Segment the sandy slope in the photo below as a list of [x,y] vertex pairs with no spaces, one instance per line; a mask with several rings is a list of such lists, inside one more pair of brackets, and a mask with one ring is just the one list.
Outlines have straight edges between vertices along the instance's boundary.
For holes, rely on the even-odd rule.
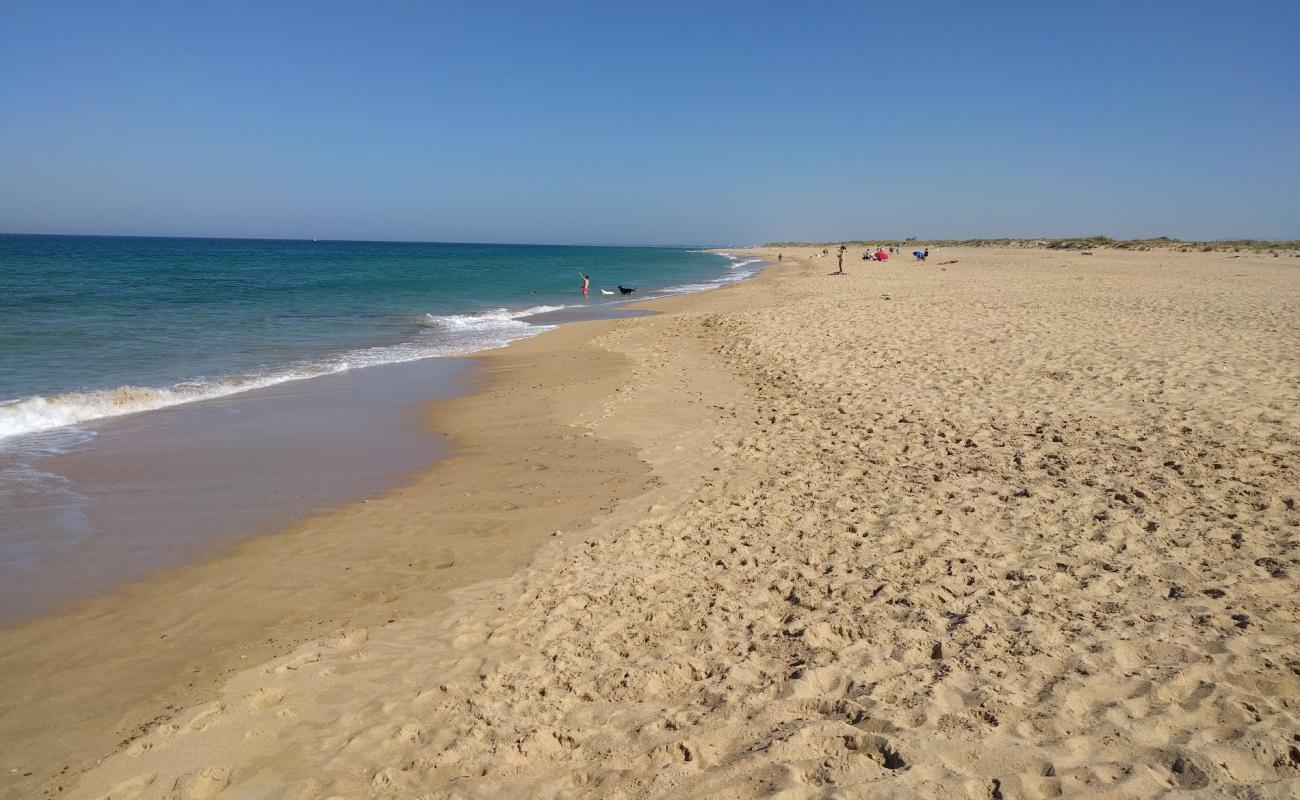
[[86,777],[74,797],[800,797],[1295,796],[1300,790],[1300,624],[1297,595],[1300,508],[1300,269],[1294,260],[1193,254],[965,250],[936,253],[927,266],[850,264],[850,277],[829,277],[830,259],[787,258],[781,270],[753,283],[666,304],[669,315],[612,323],[595,343],[636,363],[620,388],[575,400],[567,410],[591,435],[633,440],[656,470],[658,486],[583,532],[565,532],[524,572],[462,592],[452,613],[329,636],[232,679],[219,700],[161,723]]

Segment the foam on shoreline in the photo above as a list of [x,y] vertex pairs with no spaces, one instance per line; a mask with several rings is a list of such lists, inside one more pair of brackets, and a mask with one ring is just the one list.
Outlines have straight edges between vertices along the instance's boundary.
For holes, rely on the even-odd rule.
[[[394,364],[430,358],[465,356],[503,347],[514,341],[539,334],[555,326],[527,318],[550,312],[583,307],[579,305],[542,305],[521,309],[502,307],[469,313],[440,315],[426,314],[418,320],[418,332],[412,341],[359,349],[254,373],[187,380],[168,387],[126,385],[105,389],[69,392],[0,401],[0,442],[94,421],[214,399],[284,383],[385,364]],[[613,301],[609,304],[703,291],[749,278],[761,268],[762,260],[719,253],[730,261],[727,272],[712,281],[674,286],[648,293],[645,297]]]

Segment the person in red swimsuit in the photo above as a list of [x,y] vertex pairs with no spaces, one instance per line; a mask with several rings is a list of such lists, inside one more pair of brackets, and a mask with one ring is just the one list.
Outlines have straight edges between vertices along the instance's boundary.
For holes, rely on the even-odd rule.
[[589,275],[584,274],[579,271],[578,273],[581,278],[583,282],[582,289],[582,294],[587,298],[589,290],[590,279]]

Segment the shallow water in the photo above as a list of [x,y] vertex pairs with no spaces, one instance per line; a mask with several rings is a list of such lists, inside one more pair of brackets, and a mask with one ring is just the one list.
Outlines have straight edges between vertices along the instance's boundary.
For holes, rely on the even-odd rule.
[[55,441],[39,456],[40,434],[26,439],[31,456],[22,477],[11,475],[0,508],[0,621],[42,612],[64,602],[97,594],[245,537],[274,530],[317,510],[370,496],[401,482],[404,475],[427,467],[447,450],[417,415],[422,401],[459,392],[472,360],[432,359],[289,382],[227,397],[89,424],[83,433],[91,438],[74,448]]

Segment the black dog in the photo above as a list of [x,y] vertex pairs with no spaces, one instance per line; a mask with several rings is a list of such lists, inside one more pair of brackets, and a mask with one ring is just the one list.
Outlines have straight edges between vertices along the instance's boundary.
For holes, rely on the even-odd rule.
[[617,287],[621,294],[626,295],[630,294],[636,291],[635,287],[628,288],[620,284]]

